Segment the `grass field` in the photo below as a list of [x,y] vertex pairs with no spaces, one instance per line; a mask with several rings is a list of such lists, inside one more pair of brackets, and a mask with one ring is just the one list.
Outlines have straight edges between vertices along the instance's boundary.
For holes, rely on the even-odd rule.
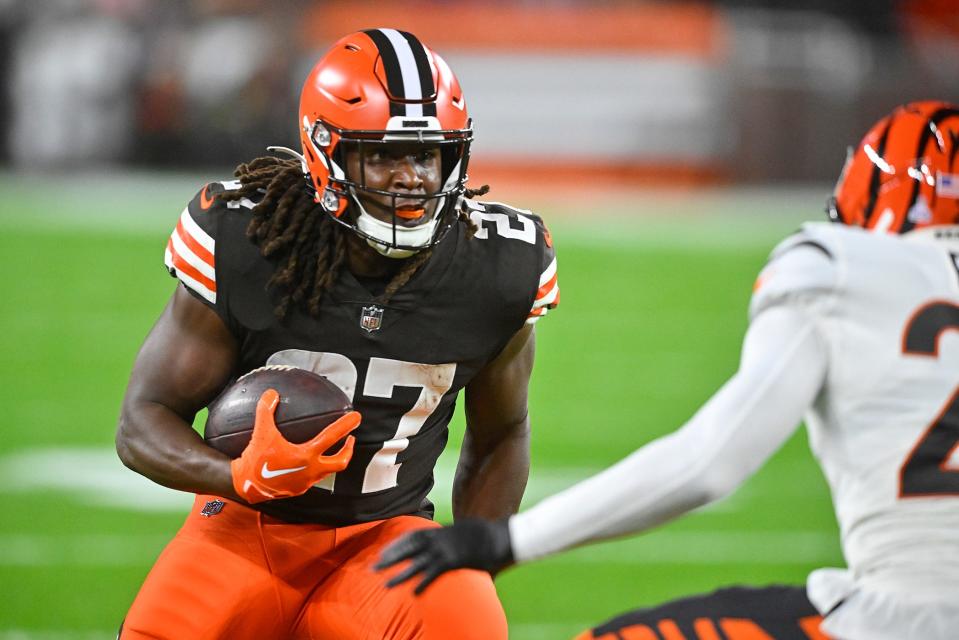
[[[5,275],[0,329],[2,426],[0,445],[0,498],[5,508],[0,524],[0,640],[110,638],[160,549],[179,526],[190,499],[156,487],[121,467],[112,451],[113,429],[134,353],[174,287],[161,265],[164,240],[186,199],[207,176],[147,178],[93,176],[53,182],[0,175],[0,265]],[[538,350],[532,390],[533,467],[527,505],[615,461],[643,443],[680,425],[735,370],[752,281],[776,240],[818,211],[818,193],[773,191],[699,194],[631,193],[572,205],[553,198],[531,203],[551,224],[559,255],[563,305],[538,325]],[[836,528],[825,485],[800,432],[752,479],[728,500],[646,535],[587,548],[503,574],[497,582],[516,640],[567,637],[620,611],[734,583],[802,582],[811,568],[841,563]],[[449,520],[449,484],[456,451],[442,457],[434,496],[442,520]],[[462,421],[457,418],[451,443],[462,437]]]

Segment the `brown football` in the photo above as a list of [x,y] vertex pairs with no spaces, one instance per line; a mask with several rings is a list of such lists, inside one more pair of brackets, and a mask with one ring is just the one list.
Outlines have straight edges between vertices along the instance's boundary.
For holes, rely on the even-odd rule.
[[308,441],[337,419],[352,410],[350,401],[343,391],[323,377],[307,370],[286,366],[274,365],[256,369],[242,376],[224,390],[209,406],[209,411],[204,430],[204,438],[209,445],[233,458],[239,457],[251,438],[257,402],[264,391],[272,387],[279,393],[279,401],[275,413],[275,421],[279,430],[287,440],[296,444]]

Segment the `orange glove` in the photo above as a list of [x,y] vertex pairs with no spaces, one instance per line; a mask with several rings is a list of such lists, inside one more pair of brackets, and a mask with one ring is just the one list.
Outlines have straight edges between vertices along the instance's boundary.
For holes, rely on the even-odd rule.
[[278,391],[267,388],[257,403],[255,420],[251,440],[240,456],[231,462],[232,480],[237,494],[251,504],[273,499],[301,495],[331,473],[338,472],[346,468],[352,456],[355,439],[351,434],[337,454],[323,455],[326,450],[357,427],[361,419],[359,412],[351,411],[323,429],[319,434],[306,443],[296,444],[289,442],[277,429],[273,415],[279,400]]

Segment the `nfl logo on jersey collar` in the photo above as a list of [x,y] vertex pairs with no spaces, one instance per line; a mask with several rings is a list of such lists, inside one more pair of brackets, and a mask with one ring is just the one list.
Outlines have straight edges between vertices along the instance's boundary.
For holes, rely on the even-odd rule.
[[374,305],[371,306],[363,307],[360,322],[361,328],[370,333],[381,328],[384,309]]

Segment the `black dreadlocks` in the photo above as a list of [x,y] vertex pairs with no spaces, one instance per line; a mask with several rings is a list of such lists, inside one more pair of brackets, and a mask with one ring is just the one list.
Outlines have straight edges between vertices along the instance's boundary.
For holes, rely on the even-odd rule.
[[[235,201],[264,193],[263,197],[253,209],[253,215],[246,232],[248,238],[259,247],[263,257],[276,261],[277,267],[268,284],[269,288],[279,290],[281,294],[275,312],[278,318],[285,319],[294,305],[300,306],[313,317],[318,317],[323,294],[332,288],[346,259],[346,229],[319,208],[307,190],[299,160],[264,156],[238,166],[234,173],[241,183],[240,189],[219,194],[224,201]],[[409,259],[390,281],[377,301],[384,305],[401,288],[430,257],[431,249],[425,249]],[[464,195],[468,198],[484,195],[489,189],[488,184],[476,189],[466,189]],[[468,224],[470,238],[477,229],[464,210],[459,210],[457,216]]]

